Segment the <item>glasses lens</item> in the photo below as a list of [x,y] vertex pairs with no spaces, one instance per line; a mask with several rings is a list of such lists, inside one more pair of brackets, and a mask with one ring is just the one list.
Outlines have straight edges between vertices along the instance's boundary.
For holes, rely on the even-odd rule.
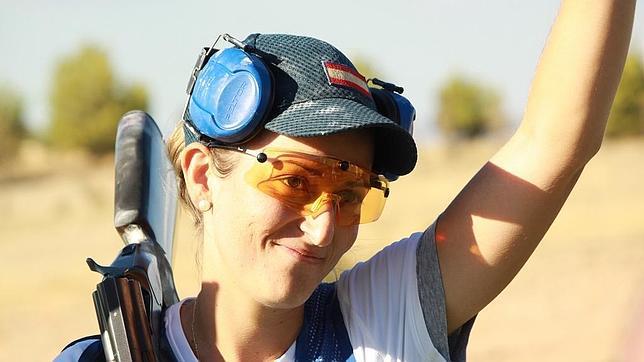
[[375,221],[379,218],[384,208],[389,191],[388,182],[383,176],[375,176],[371,180],[371,186],[368,192],[362,202],[360,217],[360,224],[369,223]]
[[371,222],[377,220],[383,210],[388,190],[388,183],[385,179],[357,166],[333,158],[309,155],[301,153],[277,150],[267,150],[263,152],[268,156],[267,162],[256,162],[246,175],[246,181],[254,187],[266,194],[279,200],[288,206],[298,211],[303,215],[318,215],[334,206],[338,224],[345,226]]

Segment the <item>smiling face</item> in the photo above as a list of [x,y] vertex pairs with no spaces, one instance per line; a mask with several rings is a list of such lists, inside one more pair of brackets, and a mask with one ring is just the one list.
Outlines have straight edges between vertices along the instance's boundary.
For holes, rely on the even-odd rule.
[[[266,306],[277,308],[294,308],[302,305],[321,281],[335,266],[340,258],[355,242],[359,225],[343,226],[337,222],[334,207],[328,207],[315,215],[305,216],[285,203],[262,192],[245,181],[245,176],[257,160],[252,157],[241,155],[239,161],[229,177],[223,179],[210,174],[208,178],[208,187],[213,206],[212,210],[204,214],[204,279],[218,283],[222,291],[229,288],[236,294],[250,298]],[[247,147],[260,151],[266,148],[278,148],[320,156],[332,156],[366,168],[372,164],[373,144],[371,135],[365,130],[321,137],[294,138],[268,133],[259,136]]]

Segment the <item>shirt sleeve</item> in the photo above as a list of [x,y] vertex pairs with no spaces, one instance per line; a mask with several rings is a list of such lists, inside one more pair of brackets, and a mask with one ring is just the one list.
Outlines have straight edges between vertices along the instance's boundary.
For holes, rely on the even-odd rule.
[[388,246],[366,262],[360,263],[350,270],[343,272],[338,281],[338,299],[347,330],[354,352],[354,356],[357,361],[443,361],[446,360],[435,347],[426,327],[419,297],[417,278],[416,255],[417,247],[423,234],[417,233]]
[[424,232],[420,238],[416,254],[417,263],[416,268],[419,298],[426,327],[435,346],[446,360],[457,361],[466,361],[466,348],[475,317],[471,319],[458,329],[448,336],[447,331],[445,296],[435,239],[435,222]]

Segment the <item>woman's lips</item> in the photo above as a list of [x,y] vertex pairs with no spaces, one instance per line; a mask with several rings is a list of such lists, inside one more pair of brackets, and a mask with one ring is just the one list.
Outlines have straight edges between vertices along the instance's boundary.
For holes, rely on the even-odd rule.
[[309,250],[304,249],[277,243],[274,243],[275,245],[280,247],[292,256],[301,261],[318,264],[325,262],[325,257],[322,255]]

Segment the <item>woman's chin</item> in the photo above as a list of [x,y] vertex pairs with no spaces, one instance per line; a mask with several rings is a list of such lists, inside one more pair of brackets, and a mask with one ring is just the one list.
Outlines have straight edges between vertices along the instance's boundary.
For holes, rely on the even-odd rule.
[[269,286],[270,289],[265,289],[263,295],[259,301],[264,305],[271,308],[280,309],[291,309],[301,307],[309,298],[319,283],[301,283],[294,282],[290,283],[285,283],[278,285]]

